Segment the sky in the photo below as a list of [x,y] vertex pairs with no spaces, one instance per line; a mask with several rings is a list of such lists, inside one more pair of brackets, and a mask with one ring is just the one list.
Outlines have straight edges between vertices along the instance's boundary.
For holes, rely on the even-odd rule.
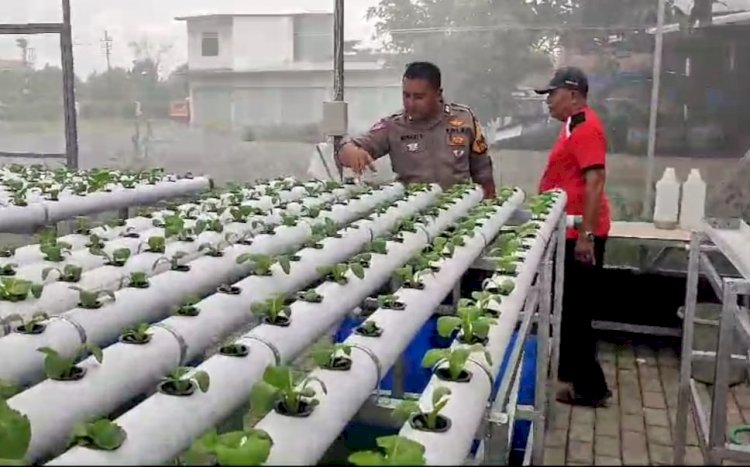
[[[217,13],[264,13],[295,10],[316,11],[333,11],[334,0],[71,0],[73,26],[74,56],[77,74],[84,78],[93,72],[106,70],[106,62],[101,40],[106,29],[112,38],[112,66],[129,66],[134,58],[127,43],[147,37],[156,44],[172,44],[173,48],[163,60],[165,73],[187,61],[187,36],[185,22],[175,21],[174,17],[194,14]],[[62,18],[59,0],[0,0],[0,21],[4,23],[59,22]],[[347,40],[369,40],[373,34],[373,29],[364,18],[367,7],[377,4],[377,0],[345,0],[345,36]],[[26,36],[34,49],[36,67],[42,67],[47,63],[59,67],[59,39],[55,36],[45,35],[41,36]],[[16,44],[17,36],[0,35],[0,59],[20,59],[21,53]]]

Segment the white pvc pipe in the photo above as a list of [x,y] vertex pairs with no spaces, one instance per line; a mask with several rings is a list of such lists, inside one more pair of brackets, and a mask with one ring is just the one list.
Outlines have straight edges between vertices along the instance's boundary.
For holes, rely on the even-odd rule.
[[[472,359],[468,360],[466,367],[473,375],[470,381],[466,383],[444,382],[434,375],[420,398],[420,405],[424,408],[431,407],[431,400],[434,389],[440,386],[448,387],[452,393],[448,403],[440,413],[451,420],[451,428],[446,433],[432,433],[413,429],[408,422],[402,427],[399,434],[422,444],[425,448],[426,465],[456,465],[465,461],[469,453],[478,428],[485,413],[488,400],[492,390],[492,382],[478,362],[486,363],[482,354],[474,354]],[[488,336],[489,340],[485,348],[490,353],[492,364],[488,369],[493,378],[498,374],[503,361],[505,352],[534,279],[551,234],[559,224],[560,217],[564,214],[566,199],[565,194],[559,193],[557,201],[540,230],[534,245],[529,251],[515,278],[515,289],[508,297],[504,297],[500,305],[500,314],[497,324],[492,325]],[[462,345],[455,340],[453,346]]]
[[[32,440],[26,456],[27,461],[37,462],[64,447],[68,432],[76,422],[90,419],[109,413],[136,395],[146,391],[157,383],[160,377],[179,364],[181,358],[177,341],[171,336],[171,343],[163,340],[143,346],[151,350],[128,353],[126,349],[142,346],[116,344],[105,349],[103,362],[99,365],[90,358],[84,363],[87,368],[98,368],[75,384],[75,388],[64,392],[66,403],[43,411],[38,409],[49,391],[59,395],[60,383],[46,380],[8,402],[12,407],[28,416],[32,427]],[[363,220],[359,229],[346,230],[345,238],[327,240],[324,250],[306,249],[300,252],[301,259],[287,276],[277,274],[273,277],[248,278],[236,285],[247,283],[248,287],[243,287],[243,294],[251,296],[254,302],[261,301],[271,296],[273,287],[277,287],[279,292],[291,292],[305,286],[318,277],[315,267],[347,258],[360,249],[346,251],[353,235],[362,232],[365,236],[360,235],[360,248],[371,238]],[[240,319],[238,325],[248,322],[247,304],[235,305],[239,300],[230,300],[228,296],[215,295],[216,311],[198,303],[201,314],[194,318],[173,317],[162,322],[159,331],[163,333],[165,328],[177,333],[189,350],[181,359],[188,360],[207,349],[217,336],[230,334],[233,328],[218,330],[210,324],[217,320],[222,301],[227,306],[221,309],[222,316],[236,314]],[[404,206],[391,209],[371,222],[374,231],[383,232],[393,225],[400,216],[415,212],[429,204],[440,190],[437,186],[433,191],[413,196]],[[252,278],[257,287],[250,287]],[[201,339],[200,332],[207,337]]]
[[[247,358],[235,358],[218,355],[209,359],[197,368],[210,374],[211,388],[207,393],[198,393],[186,398],[176,398],[157,393],[114,421],[128,433],[128,438],[118,450],[110,452],[73,448],[47,465],[141,465],[165,462],[180,453],[209,428],[221,422],[246,401],[251,386],[260,380],[266,367],[276,361],[274,354],[283,362],[294,358],[390,277],[391,272],[402,265],[415,253],[421,250],[429,241],[424,231],[417,233],[405,233],[403,243],[388,242],[389,255],[373,254],[370,266],[361,280],[350,274],[347,286],[326,282],[315,290],[328,299],[321,304],[298,302],[291,305],[293,319],[287,333],[276,333],[264,324],[258,326],[238,341],[251,349]],[[455,205],[444,212],[425,229],[432,235],[437,234],[482,199],[482,189],[474,189]],[[272,343],[274,351],[260,340]]]
[[[222,283],[232,283],[247,275],[250,269],[249,264],[238,265],[235,260],[241,255],[247,253],[274,255],[291,251],[302,244],[311,234],[311,226],[329,217],[339,224],[345,224],[362,213],[369,211],[381,202],[398,196],[403,190],[402,185],[391,185],[353,202],[346,206],[333,206],[344,209],[335,209],[329,214],[323,211],[319,218],[300,223],[294,227],[279,227],[274,235],[259,235],[251,246],[235,245],[226,249],[223,257],[217,258],[206,256],[193,261],[190,272],[166,272],[151,279],[151,287],[147,289],[125,289],[116,293],[117,301],[107,303],[99,310],[74,309],[49,322],[43,334],[33,336],[18,334],[11,334],[0,339],[0,361],[7,362],[0,367],[0,380],[19,385],[33,384],[43,378],[43,355],[35,350],[39,347],[50,346],[64,356],[72,356],[83,340],[79,330],[85,331],[85,341],[99,345],[105,345],[114,341],[124,328],[142,322],[153,322],[164,318],[173,306],[181,304],[190,295],[206,296]],[[236,297],[218,294],[219,300]]]
[[[315,369],[311,375],[322,380],[328,390],[328,395],[318,393],[317,398],[320,403],[309,417],[301,418],[286,417],[272,411],[254,427],[266,431],[274,441],[267,465],[316,465],[379,383],[434,311],[486,247],[485,240],[493,238],[523,200],[525,195],[518,190],[502,207],[497,208],[496,213],[474,231],[477,235],[465,238],[465,246],[456,248],[452,256],[435,264],[441,269],[433,275],[425,276],[422,280],[425,286],[423,290],[403,288],[394,293],[405,306],[404,310],[379,309],[369,317],[368,321],[376,322],[384,332],[380,338],[367,338],[353,333],[346,339],[345,344],[352,346],[352,363],[350,371],[330,371],[323,369]],[[304,435],[314,432],[315,436]]]

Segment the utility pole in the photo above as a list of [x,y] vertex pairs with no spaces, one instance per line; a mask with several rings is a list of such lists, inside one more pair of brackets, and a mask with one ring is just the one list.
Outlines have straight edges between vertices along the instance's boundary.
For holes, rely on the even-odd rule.
[[29,41],[25,38],[20,38],[15,41],[17,45],[21,50],[21,57],[24,69],[28,68],[29,60],[28,52],[29,46]]
[[111,72],[111,63],[112,43],[113,41],[111,36],[109,36],[108,32],[109,31],[105,30],[103,39],[101,39],[102,46],[106,58],[107,66],[107,70]]
[[[334,101],[343,101],[344,99],[344,37],[344,0],[335,0],[334,7],[334,81]],[[341,147],[342,136],[335,136],[333,141],[334,149],[334,155],[336,155]],[[343,179],[343,168],[336,157],[334,157],[336,163],[340,178]]]

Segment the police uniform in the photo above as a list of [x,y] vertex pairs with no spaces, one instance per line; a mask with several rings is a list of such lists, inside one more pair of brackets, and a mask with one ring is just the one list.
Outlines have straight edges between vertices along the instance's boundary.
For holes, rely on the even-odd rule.
[[344,139],[343,143],[351,143],[365,150],[376,160],[389,153],[393,170],[399,181],[406,183],[436,183],[445,189],[456,184],[471,180],[483,186],[493,182],[493,163],[488,151],[488,146],[479,123],[469,107],[457,104],[446,104],[437,116],[427,121],[419,122],[412,121],[404,112],[392,115],[381,120],[362,136]]

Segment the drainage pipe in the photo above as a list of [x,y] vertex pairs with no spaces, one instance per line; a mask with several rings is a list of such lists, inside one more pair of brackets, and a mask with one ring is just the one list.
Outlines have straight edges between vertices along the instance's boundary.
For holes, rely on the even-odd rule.
[[403,233],[403,243],[388,242],[388,255],[373,254],[371,263],[363,280],[348,274],[348,284],[344,286],[328,281],[315,290],[329,299],[320,304],[297,302],[291,305],[293,318],[289,327],[279,331],[271,330],[276,326],[261,324],[237,341],[250,347],[250,353],[245,359],[218,355],[205,361],[198,369],[208,372],[211,379],[211,389],[205,393],[196,392],[192,397],[178,398],[157,393],[114,421],[128,433],[128,438],[118,450],[110,452],[73,448],[47,465],[145,465],[165,462],[182,452],[209,428],[223,421],[247,401],[250,388],[261,379],[267,366],[292,360],[369,295],[389,279],[392,272],[428,244],[428,234],[435,235],[452,223],[480,201],[483,195],[481,188],[475,188],[418,233]]
[[106,303],[100,310],[73,309],[48,322],[46,331],[39,335],[10,334],[0,339],[0,380],[21,386],[35,383],[43,378],[43,355],[35,350],[40,347],[50,346],[64,356],[72,356],[83,341],[103,346],[115,341],[124,328],[143,322],[154,322],[166,317],[172,307],[179,305],[189,296],[206,296],[223,283],[232,283],[248,275],[251,266],[235,264],[240,255],[247,253],[273,255],[295,251],[311,234],[311,226],[328,217],[341,226],[372,209],[380,203],[399,196],[404,188],[398,183],[363,196],[346,206],[335,206],[330,213],[323,211],[319,218],[301,222],[295,227],[277,227],[275,235],[258,235],[251,246],[236,244],[226,249],[222,258],[204,256],[194,261],[189,272],[169,271],[152,278],[150,289],[124,289],[116,293],[117,301]]
[[[498,375],[509,342],[545,252],[546,246],[564,213],[566,198],[564,194],[560,193],[552,210],[542,225],[534,243],[519,268],[518,275],[514,278],[515,288],[511,294],[503,299],[500,305],[500,315],[497,324],[491,326],[488,343],[485,347],[491,357],[492,364],[488,367],[482,355],[477,353],[468,361],[466,367],[473,375],[469,383],[458,383],[442,381],[433,375],[427,387],[420,398],[420,405],[424,408],[431,407],[431,400],[434,389],[440,386],[447,386],[452,392],[449,401],[440,414],[451,420],[451,428],[445,433],[434,433],[414,430],[408,422],[400,430],[399,434],[422,444],[425,448],[426,465],[456,465],[464,462],[468,455],[480,424],[486,412],[486,408],[491,394],[494,378]],[[457,340],[452,346],[461,345]]]
[[[194,318],[172,317],[152,327],[161,333],[170,332],[169,339],[154,339],[144,347],[118,343],[105,349],[102,365],[88,358],[83,364],[88,370],[85,378],[75,383],[61,383],[49,380],[44,381],[9,400],[10,406],[28,416],[32,427],[32,439],[26,455],[26,461],[38,462],[63,449],[68,439],[67,435],[76,422],[93,419],[110,413],[138,394],[146,392],[173,368],[203,352],[219,337],[230,335],[232,330],[248,322],[247,304],[235,305],[241,300],[229,300],[226,295],[215,294],[216,310],[209,310],[206,304],[209,298],[197,305],[202,313]],[[361,228],[347,230],[343,239],[327,238],[323,250],[307,249],[300,251],[301,261],[294,265],[288,277],[275,271],[274,277],[263,277],[245,279],[236,286],[255,278],[255,287],[243,287],[244,300],[250,296],[255,303],[279,292],[291,293],[319,277],[314,267],[345,259],[359,251],[371,238],[364,220],[358,222]],[[440,190],[436,185],[433,190],[412,196],[370,222],[373,231],[385,232],[403,215],[407,215],[429,205]],[[221,329],[211,323],[222,321],[232,324]],[[64,404],[41,403],[41,401],[66,400]],[[359,232],[357,248],[349,248]],[[230,322],[232,315],[237,315],[236,323]],[[221,298],[227,298],[223,308]]]
[[310,375],[323,381],[328,390],[328,395],[318,393],[317,397],[320,403],[309,417],[297,418],[284,416],[272,411],[254,427],[266,431],[275,442],[266,464],[271,465],[316,465],[331,445],[358,411],[428,319],[447,295],[451,293],[465,272],[481,254],[487,243],[486,239],[492,239],[524,199],[524,193],[518,190],[480,227],[476,227],[474,237],[465,237],[465,246],[456,248],[452,256],[436,264],[441,269],[433,275],[426,276],[422,281],[425,287],[421,290],[403,288],[394,293],[405,307],[401,310],[379,309],[367,319],[376,322],[383,331],[381,338],[369,338],[353,333],[343,342],[352,347],[352,365],[350,371],[331,371],[318,368]]

